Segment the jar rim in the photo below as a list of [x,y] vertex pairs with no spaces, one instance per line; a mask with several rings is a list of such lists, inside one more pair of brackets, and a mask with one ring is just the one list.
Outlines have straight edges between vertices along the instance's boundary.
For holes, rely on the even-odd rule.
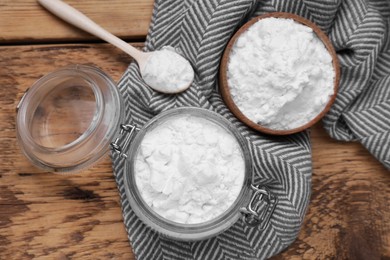
[[[190,107],[183,107],[169,110],[162,113],[153,118],[145,124],[134,138],[131,147],[129,158],[125,163],[124,174],[125,192],[131,206],[136,215],[154,230],[170,238],[188,241],[192,241],[204,239],[217,235],[230,227],[239,219],[240,215],[239,209],[250,201],[250,187],[252,175],[252,164],[248,146],[244,138],[231,122],[222,116],[214,112],[202,108]],[[166,120],[174,116],[186,114],[194,115],[210,121],[217,124],[222,127],[235,138],[240,147],[245,165],[245,170],[243,183],[239,194],[231,206],[218,216],[211,220],[195,224],[185,224],[172,221],[161,216],[151,209],[142,198],[136,184],[134,176],[135,172],[134,168],[135,160],[140,145],[145,134],[157,123],[162,120]]]
[[[98,125],[102,118],[102,95],[100,90],[91,77],[86,73],[80,70],[81,67],[86,65],[76,65],[72,66],[68,66],[64,68],[54,71],[44,76],[36,81],[31,87],[28,92],[28,95],[35,95],[42,94],[42,85],[47,83],[51,80],[55,78],[63,76],[66,72],[76,72],[84,79],[89,83],[94,95],[97,109],[99,109],[94,113],[98,115],[96,119],[92,120],[85,132],[69,143],[58,147],[47,147],[40,144],[35,141],[30,131],[23,132],[23,139],[30,145],[39,150],[43,152],[62,152],[67,151],[74,148],[78,146],[86,140],[96,129]],[[25,101],[20,104],[18,114],[24,115],[20,120],[28,120],[25,116],[27,111],[30,107],[30,102]],[[54,90],[54,86],[51,90],[43,92],[49,92]],[[22,122],[18,123],[22,125]]]
[[[78,171],[93,164],[109,150],[109,144],[117,132],[117,127],[120,121],[123,117],[123,106],[121,97],[115,83],[108,75],[98,68],[90,65],[81,65],[77,64],[64,67],[50,73],[37,80],[28,90],[22,98],[17,108],[16,128],[18,140],[22,151],[25,155],[32,163],[41,168],[58,172],[65,172]],[[29,125],[38,106],[45,101],[52,91],[56,90],[55,80],[65,79],[74,77],[78,77],[80,81],[85,82],[87,86],[81,86],[89,89],[94,98],[93,102],[94,112],[87,127],[73,140],[65,144],[53,147],[42,145],[35,140]],[[111,112],[106,103],[110,101],[114,111],[117,110],[114,115],[106,115]],[[62,161],[53,159],[57,155]],[[97,136],[102,136],[104,139],[98,140]],[[92,146],[92,142],[96,142],[96,146]],[[89,147],[90,152],[86,147]]]

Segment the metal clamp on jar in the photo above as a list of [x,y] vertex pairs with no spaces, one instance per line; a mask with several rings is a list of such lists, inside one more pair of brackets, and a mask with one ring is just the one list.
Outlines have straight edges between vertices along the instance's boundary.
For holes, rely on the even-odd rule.
[[[38,80],[22,98],[17,108],[17,129],[19,142],[23,152],[33,163],[41,168],[57,172],[74,172],[90,166],[105,154],[110,149],[125,160],[125,173],[124,178],[126,194],[132,208],[139,218],[147,225],[158,232],[171,238],[187,241],[199,240],[215,236],[232,226],[241,217],[247,226],[264,229],[269,223],[278,201],[267,187],[255,185],[252,178],[252,162],[246,140],[230,122],[219,114],[200,108],[177,108],[162,113],[152,119],[141,128],[128,124],[121,124],[124,117],[124,109],[121,96],[114,82],[102,71],[94,67],[77,65],[56,71]],[[178,223],[162,216],[153,210],[144,200],[137,185],[135,165],[137,156],[145,136],[158,126],[172,119],[177,118],[184,115],[200,118],[223,129],[229,136],[237,142],[243,161],[243,176],[240,188],[235,199],[227,209],[215,217],[203,222],[192,224]]]

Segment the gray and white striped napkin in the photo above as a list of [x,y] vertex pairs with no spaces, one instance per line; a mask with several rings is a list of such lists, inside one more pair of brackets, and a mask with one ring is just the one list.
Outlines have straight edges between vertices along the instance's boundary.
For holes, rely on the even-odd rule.
[[217,90],[217,78],[220,59],[227,42],[241,23],[253,16],[268,12],[280,11],[295,13],[314,22],[327,32],[338,53],[342,68],[340,91],[335,104],[324,120],[326,129],[332,137],[342,140],[358,140],[386,166],[390,168],[390,45],[387,35],[389,24],[390,10],[387,0],[304,0],[300,1],[280,0],[266,0],[257,2],[256,0],[156,0],[151,24],[145,46],[146,50],[151,51],[169,45],[181,51],[194,67],[196,75],[192,85],[186,92],[175,95],[164,95],[151,90],[141,79],[137,64],[131,63],[119,83],[119,88],[125,101],[126,111],[124,122],[130,122],[140,127],[160,112],[176,107],[191,106],[206,108],[219,113],[231,121],[247,140],[254,163],[255,182],[265,184],[278,196],[279,202],[268,227],[263,231],[248,227],[240,220],[227,231],[211,239],[195,242],[181,242],[165,238],[144,225],[136,216],[130,207],[126,198],[123,181],[124,160],[112,154],[115,175],[121,199],[124,221],[132,247],[137,258],[141,260],[178,259],[198,260],[255,259],[265,259],[280,252],[292,243],[298,235],[309,201],[311,186],[311,150],[308,132],[282,137],[275,137],[263,135],[248,128],[237,120],[224,105]]

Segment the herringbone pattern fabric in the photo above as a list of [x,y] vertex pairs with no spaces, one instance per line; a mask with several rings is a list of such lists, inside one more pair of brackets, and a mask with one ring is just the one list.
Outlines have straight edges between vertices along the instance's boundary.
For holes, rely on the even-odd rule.
[[[331,37],[339,52],[342,71],[341,88],[335,104],[324,120],[326,129],[333,138],[346,141],[353,140],[358,140],[379,160],[390,170],[390,67],[390,45],[389,41],[390,9],[388,0],[378,0],[367,3],[363,1],[360,5],[356,5],[356,1],[343,1]],[[347,17],[354,17],[354,27],[347,30]],[[353,4],[354,12],[349,9]]]
[[[124,160],[112,155],[116,180],[121,198],[124,220],[136,258],[142,260],[178,259],[199,260],[256,259],[265,259],[281,251],[294,241],[302,223],[309,200],[311,185],[311,160],[310,141],[306,132],[284,137],[265,136],[251,130],[237,120],[224,105],[218,92],[216,80],[220,58],[225,46],[237,27],[250,16],[275,11],[291,12],[312,20],[328,33],[338,52],[342,67],[341,89],[335,105],[324,120],[327,130],[333,137],[344,140],[359,139],[376,157],[389,165],[389,115],[390,51],[383,51],[385,47],[389,50],[390,43],[384,41],[387,23],[379,11],[388,8],[386,0],[375,1],[374,5],[365,0],[296,0],[268,0],[256,2],[255,0],[156,0],[151,24],[145,47],[146,50],[154,50],[166,45],[175,46],[190,61],[195,70],[195,80],[189,90],[177,95],[166,95],[155,92],[146,86],[140,77],[137,65],[131,64],[120,81],[119,88],[125,101],[126,115],[124,122],[140,126],[162,111],[181,106],[194,106],[212,110],[226,117],[239,129],[248,142],[253,160],[255,181],[264,183],[278,196],[279,202],[268,228],[261,232],[255,228],[249,228],[240,220],[228,230],[216,237],[198,242],[182,242],[170,240],[161,236],[146,226],[135,216],[126,198],[123,184]],[[383,14],[388,15],[390,11],[387,9]]]

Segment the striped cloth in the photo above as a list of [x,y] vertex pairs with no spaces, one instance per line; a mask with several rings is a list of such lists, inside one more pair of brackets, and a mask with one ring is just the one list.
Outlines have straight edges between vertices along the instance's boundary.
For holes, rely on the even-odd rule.
[[216,80],[220,58],[225,46],[237,27],[252,16],[275,11],[291,12],[302,16],[318,24],[330,37],[338,53],[342,67],[342,74],[340,91],[335,104],[324,120],[326,129],[332,137],[342,140],[359,140],[380,160],[389,168],[390,88],[390,45],[387,39],[389,8],[386,0],[331,0],[266,0],[257,2],[256,0],[156,0],[151,25],[144,49],[150,51],[166,45],[175,46],[190,61],[195,70],[196,75],[192,86],[183,93],[175,95],[165,95],[152,91],[141,79],[137,64],[131,63],[119,83],[119,89],[125,101],[126,111],[124,122],[141,126],[160,112],[177,107],[186,106],[202,107],[221,114],[233,123],[247,140],[254,163],[255,184],[262,183],[267,185],[273,193],[278,196],[279,201],[270,223],[264,231],[248,227],[240,220],[224,233],[210,239],[196,242],[180,242],[165,238],[144,225],[134,214],[126,198],[123,181],[124,170],[124,161],[114,154],[112,156],[115,175],[121,199],[124,221],[132,247],[137,258],[142,260],[177,259],[199,260],[256,259],[265,259],[280,252],[294,241],[299,231],[308,205],[311,187],[311,150],[308,132],[282,137],[266,136],[253,131],[238,121],[227,109],[218,93]]

